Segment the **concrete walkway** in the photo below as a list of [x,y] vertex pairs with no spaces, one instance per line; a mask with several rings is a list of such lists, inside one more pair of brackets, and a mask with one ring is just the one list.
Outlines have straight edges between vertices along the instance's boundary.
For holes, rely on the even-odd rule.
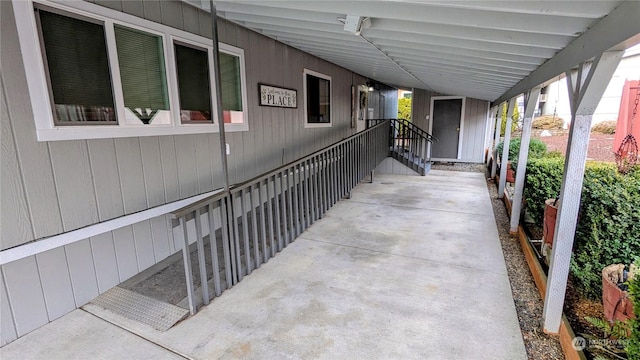
[[163,332],[125,318],[117,319],[118,327],[81,310],[77,310],[2,348],[0,354],[1,359],[127,358],[273,359],[527,359],[517,319],[484,174],[432,170],[426,177],[377,175],[374,184],[363,183],[356,188],[351,199],[341,201],[291,245],[194,316]]

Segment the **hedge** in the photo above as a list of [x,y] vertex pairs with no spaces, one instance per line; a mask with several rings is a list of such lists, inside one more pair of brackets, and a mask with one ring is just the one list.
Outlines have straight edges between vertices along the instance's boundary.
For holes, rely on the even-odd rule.
[[[530,140],[528,158],[539,158],[544,156],[547,152],[547,148],[546,144],[539,139],[535,138],[531,138]],[[521,138],[515,138],[510,141],[509,146],[509,151],[508,160],[512,162],[512,167],[514,170],[517,169],[517,163],[519,155],[521,142]],[[500,142],[496,147],[498,153],[498,157],[501,158],[504,142]]]
[[[629,360],[640,360],[640,274],[636,273],[634,278],[629,283],[629,292],[634,304],[634,312],[636,315],[636,319],[630,320],[631,324],[631,335],[626,349],[627,355]],[[636,260],[636,266],[640,266],[640,260]]]
[[[597,299],[601,297],[601,271],[605,266],[616,263],[630,264],[640,253],[640,169],[625,176],[618,174],[613,164],[607,163],[589,162],[586,166],[579,216],[574,245],[571,270],[578,282],[578,289],[587,297]],[[559,197],[564,161],[558,158],[541,158],[528,161],[525,191],[525,196],[527,203],[527,210],[538,226],[542,224],[545,199]]]

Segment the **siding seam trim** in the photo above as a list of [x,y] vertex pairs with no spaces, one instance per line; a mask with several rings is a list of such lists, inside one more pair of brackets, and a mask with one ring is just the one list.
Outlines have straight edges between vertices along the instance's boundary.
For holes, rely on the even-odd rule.
[[216,190],[152,208],[110,220],[60,234],[45,238],[5,250],[0,251],[0,265],[2,265],[53,249],[59,247],[67,245],[104,233],[121,228],[156,217],[161,216],[216,194],[222,191],[222,189]]
[[5,271],[0,270],[0,274],[2,278],[3,285],[7,294],[7,300],[9,307],[11,318],[13,324],[14,332],[16,336],[16,339],[19,338],[18,330],[17,325],[15,318],[14,310],[12,304],[11,298],[7,284]]
[[[24,174],[23,172],[19,149],[17,145],[15,132],[11,120],[9,120],[8,123],[10,130],[17,159],[17,164],[20,175],[20,183],[22,192],[24,197],[25,203],[29,217],[30,226],[31,230],[31,237],[34,238],[36,237],[35,224],[33,220],[34,218],[29,201],[28,195],[26,189],[26,185],[24,181]],[[9,102],[7,96],[7,90],[4,81],[4,77],[0,77],[0,81],[2,88],[2,94],[5,102],[8,108],[10,107]],[[6,110],[11,118],[9,109]]]

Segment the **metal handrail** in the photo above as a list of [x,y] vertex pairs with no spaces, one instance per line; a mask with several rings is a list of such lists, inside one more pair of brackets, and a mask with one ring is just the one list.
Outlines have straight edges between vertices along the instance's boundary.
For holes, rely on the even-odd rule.
[[[182,229],[182,250],[190,312],[194,314],[197,308],[191,263],[191,244],[195,243],[199,269],[203,304],[208,304],[210,298],[233,286],[255,269],[279,252],[328,211],[336,202],[350,194],[352,189],[389,155],[389,122],[382,121],[378,124],[299,159],[231,187],[230,191],[217,194],[172,212],[171,217],[177,221]],[[205,246],[204,239],[208,236],[211,255],[211,262],[205,261]],[[207,274],[208,268],[213,270],[211,280]],[[213,294],[209,292],[209,282],[213,288]]]
[[369,119],[367,125],[371,126],[372,124],[376,125],[382,122],[389,121],[390,138],[389,147],[391,156],[422,175],[426,175],[430,166],[429,149],[429,144],[439,140],[411,122],[404,119]]

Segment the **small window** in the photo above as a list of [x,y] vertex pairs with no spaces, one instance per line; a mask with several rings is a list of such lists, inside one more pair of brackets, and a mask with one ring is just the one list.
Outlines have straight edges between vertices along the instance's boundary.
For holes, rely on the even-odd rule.
[[56,125],[82,125],[117,124],[104,29],[102,24],[60,15],[55,13],[37,9],[40,32],[44,50],[45,68],[48,74],[48,83],[53,104],[54,121]]
[[176,63],[177,71],[180,108],[180,117],[182,123],[197,123],[212,122],[210,76],[208,60],[208,52],[205,50],[179,44],[175,44]]
[[305,105],[306,119],[305,127],[327,127],[331,126],[331,77],[305,69],[304,74]]
[[121,26],[114,26],[118,58],[127,123],[158,124],[164,123],[171,124],[168,112],[161,113],[162,110],[169,110],[166,73],[164,63],[164,54],[161,36],[151,34]]
[[244,124],[242,79],[241,70],[241,60],[239,56],[220,52],[219,56],[220,62],[220,77],[223,113],[225,124]]

